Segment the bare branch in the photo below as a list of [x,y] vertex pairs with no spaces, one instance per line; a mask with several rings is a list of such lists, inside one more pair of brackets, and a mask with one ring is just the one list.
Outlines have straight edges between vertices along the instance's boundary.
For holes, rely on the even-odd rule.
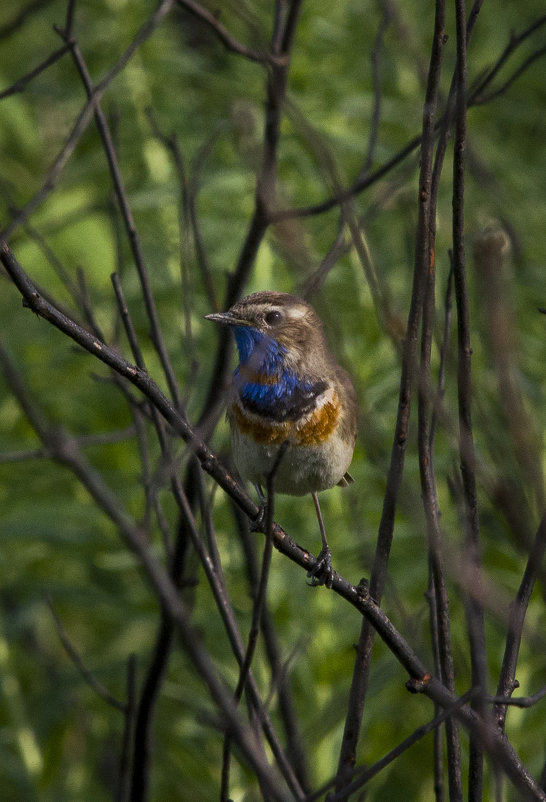
[[15,216],[11,223],[0,232],[3,239],[9,240],[15,231],[45,200],[55,188],[80,139],[93,117],[103,95],[109,85],[123,69],[139,47],[151,36],[155,29],[170,11],[175,0],[161,0],[157,9],[141,27],[124,52],[102,80],[95,87],[94,91],[76,118],[71,130],[63,146],[52,164],[40,189]]
[[[248,280],[257,253],[271,220],[271,214],[275,204],[278,149],[281,123],[286,92],[291,52],[301,4],[301,0],[290,0],[290,6],[282,33],[273,30],[271,45],[271,54],[277,58],[267,75],[267,88],[266,109],[261,166],[256,184],[254,212],[234,271],[229,275],[224,303],[225,308],[229,308],[240,296]],[[198,423],[199,427],[206,421],[216,417],[218,413],[218,388],[224,388],[229,370],[229,361],[232,345],[230,338],[222,337],[219,343],[204,406]]]
[[50,66],[57,62],[64,55],[69,51],[69,45],[66,44],[52,53],[36,67],[17,80],[10,86],[0,92],[0,100],[11,95],[22,92],[31,81]]
[[[234,695],[235,705],[239,703],[249,676],[252,663],[257,645],[261,621],[266,599],[267,585],[271,564],[273,546],[274,504],[274,477],[289,444],[286,440],[279,449],[271,471],[267,478],[267,493],[266,497],[265,544],[261,572],[253,605],[251,623],[243,662],[240,668],[239,676]],[[229,796],[229,784],[231,741],[230,736],[226,735],[223,747],[222,774],[220,797],[221,802],[228,802]],[[304,795],[302,788],[294,788],[298,799],[303,799]]]
[[113,697],[110,693],[96,678],[90,669],[88,669],[78,651],[71,641],[61,620],[54,609],[53,604],[50,598],[46,598],[46,602],[48,606],[55,624],[57,632],[65,650],[76,668],[85,681],[100,698],[112,707],[123,713],[127,712],[127,705]]
[[[234,734],[243,755],[268,789],[273,800],[284,800],[280,780],[264,763],[262,753],[256,748],[254,739],[241,724],[230,696],[217,674],[191,625],[188,612],[171,578],[152,555],[143,534],[77,451],[71,441],[60,438],[57,431],[57,460],[69,467],[82,482],[97,504],[115,524],[128,546],[138,557],[166,612],[175,624],[187,654],[209,690],[211,697],[222,713],[226,725]],[[257,508],[227,472],[145,372],[133,365],[40,297],[31,281],[17,262],[6,243],[0,242],[0,258],[28,307],[75,341],[89,352],[125,377],[153,403],[164,418],[191,447],[202,466],[252,518],[256,518]],[[433,676],[366,590],[360,586],[356,587],[334,571],[332,589],[365,616],[411,677],[410,688],[424,693],[444,708],[457,703],[454,694]],[[463,707],[456,715],[470,731],[482,737],[487,750],[502,766],[505,773],[522,793],[533,799],[545,800],[546,796],[528,772],[504,735],[484,724],[472,709]],[[307,571],[314,568],[317,559],[295,544],[276,523],[273,532],[274,546]],[[44,430],[44,438],[51,438]]]
[[[426,281],[431,258],[429,244],[432,165],[436,108],[444,44],[445,3],[440,0],[436,5],[436,10],[427,89],[423,112],[422,153],[419,187],[419,219],[414,268],[412,294],[403,353],[397,418],[377,543],[370,580],[370,595],[380,603],[384,589],[394,529],[395,513],[403,474],[413,389],[416,372],[418,333],[424,305]],[[353,673],[353,677],[336,781],[336,792],[348,785],[352,772],[366,694],[373,646],[374,631],[368,620],[363,620]]]
[[[471,699],[472,691],[469,691],[458,699],[451,707],[447,708],[433,718],[430,722],[417,728],[414,732],[382,758],[371,766],[364,768],[356,768],[354,772],[355,779],[345,787],[336,793],[328,796],[328,802],[343,802],[353,793],[361,788],[371,779],[412,746],[433,730],[437,730],[439,726],[452,716]],[[318,799],[323,792],[333,785],[333,781],[308,797],[306,802]]]
[[[174,404],[178,409],[182,410],[178,385],[164,341],[146,264],[140,243],[140,239],[134,222],[116,152],[107,121],[98,99],[95,108],[95,118],[109,167],[116,195],[120,208],[142,289],[142,293],[151,329],[151,338],[160,359]],[[71,52],[90,101],[95,91],[84,59],[77,45],[72,43]]]
[[0,357],[5,375],[13,391],[40,438],[54,454],[54,458],[62,465],[70,469],[82,484],[98,506],[115,525],[128,547],[138,558],[169,619],[173,622],[189,657],[222,715],[222,726],[229,731],[245,759],[254,770],[273,800],[280,802],[285,798],[282,789],[282,782],[278,774],[269,767],[261,749],[256,744],[255,737],[241,721],[226,687],[218,675],[209,655],[193,630],[188,610],[180,598],[179,590],[167,572],[152,554],[146,534],[134,521],[102,479],[78,450],[72,438],[65,432],[57,428],[50,428],[37,409],[4,351],[0,347]]
[[131,744],[133,736],[136,705],[136,659],[134,655],[131,655],[128,661],[127,668],[127,698],[125,718],[125,723],[120,760],[118,785],[116,802],[130,802],[130,798]]
[[494,698],[495,706],[493,713],[500,729],[504,729],[506,716],[506,701],[511,695],[518,684],[516,680],[516,669],[527,608],[536,579],[540,573],[546,549],[546,512],[539,525],[518,592],[511,606],[508,631],[504,655],[497,690],[497,696],[500,700]]
[[470,105],[477,105],[488,102],[503,93],[525,70],[532,63],[544,54],[545,49],[542,47],[538,49],[526,59],[521,67],[517,69],[502,87],[486,96],[484,91],[493,81],[511,56],[517,51],[518,47],[544,25],[546,24],[546,15],[542,15],[519,35],[512,34],[506,47],[493,66],[489,69],[484,77],[472,89],[468,101]]
[[281,65],[285,63],[285,59],[282,55],[278,56],[272,53],[254,51],[235,39],[225,27],[219,21],[218,17],[201,5],[193,0],[177,0],[177,5],[184,9],[197,18],[203,21],[214,33],[226,48],[229,51],[245,57],[249,60],[263,64]]
[[530,708],[546,697],[546,686],[544,686],[534,694],[526,697],[520,697],[498,696],[486,697],[486,701],[500,706],[512,706],[522,708]]
[[30,16],[36,12],[45,8],[51,4],[52,0],[31,0],[29,3],[19,8],[18,13],[12,21],[0,26],[0,40],[7,38],[24,24],[28,18]]
[[[348,188],[338,191],[331,197],[321,202],[306,207],[278,210],[271,213],[270,219],[272,223],[288,219],[313,216],[325,213],[358,195],[376,183],[400,164],[421,145],[421,135],[411,138],[401,150],[373,172],[359,176]],[[507,57],[533,33],[546,22],[546,18],[542,17],[521,34],[513,38],[495,65],[479,84],[468,96],[467,103],[469,108],[481,102],[482,94],[491,83]],[[509,85],[519,78],[530,65],[544,54],[544,49],[540,48],[526,60],[522,68],[518,69],[509,80]],[[468,36],[472,31],[482,0],[477,0],[468,22]],[[437,119],[436,131],[444,127],[449,115],[449,110]],[[499,91],[483,97],[483,103],[494,99],[506,89],[506,84]]]

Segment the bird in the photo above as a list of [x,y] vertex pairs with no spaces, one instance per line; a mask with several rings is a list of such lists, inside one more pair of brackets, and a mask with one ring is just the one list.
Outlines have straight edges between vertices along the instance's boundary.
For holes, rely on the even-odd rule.
[[[353,455],[357,434],[357,396],[349,374],[338,364],[327,343],[322,322],[311,305],[295,295],[269,290],[253,293],[241,299],[225,312],[208,314],[205,318],[232,328],[237,346],[239,362],[233,374],[227,398],[227,418],[230,425],[233,460],[241,478],[249,481],[256,487],[262,511],[266,500],[262,489],[274,467],[274,492],[296,496],[312,494],[322,540],[322,548],[309,575],[312,585],[332,586],[334,572],[317,493],[337,485],[346,486],[354,481],[348,472]],[[279,451],[282,447],[283,453],[279,462]]]

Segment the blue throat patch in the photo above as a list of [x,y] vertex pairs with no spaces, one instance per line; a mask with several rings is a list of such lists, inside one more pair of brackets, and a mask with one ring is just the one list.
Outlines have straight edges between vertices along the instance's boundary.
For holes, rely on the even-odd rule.
[[[316,397],[326,389],[327,385],[322,381],[305,381],[292,371],[286,369],[284,365],[287,348],[265,334],[252,327],[235,326],[234,332],[239,354],[240,364],[233,376],[244,408],[274,421],[294,420],[310,411],[314,406]],[[264,381],[246,381],[241,377],[240,366],[249,366],[257,376],[263,376]]]
[[287,349],[276,341],[256,329],[249,326],[234,326],[235,338],[239,354],[240,365],[245,365],[252,359],[252,366],[256,371],[264,374],[268,377],[274,376],[281,369]]

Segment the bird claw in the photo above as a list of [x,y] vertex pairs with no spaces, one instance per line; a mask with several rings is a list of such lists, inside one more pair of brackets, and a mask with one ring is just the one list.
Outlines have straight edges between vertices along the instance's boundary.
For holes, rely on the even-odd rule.
[[315,564],[307,573],[307,577],[311,579],[310,586],[314,586],[325,585],[328,589],[332,588],[334,576],[334,571],[332,565],[330,548],[326,546],[322,549],[317,558]]
[[265,531],[265,525],[267,513],[267,500],[260,498],[259,505],[259,510],[257,515],[254,519],[250,520],[249,527],[251,532],[256,533]]

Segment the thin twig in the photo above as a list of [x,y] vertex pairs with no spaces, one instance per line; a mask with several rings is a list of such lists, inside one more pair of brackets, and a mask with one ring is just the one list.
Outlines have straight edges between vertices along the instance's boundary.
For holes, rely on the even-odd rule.
[[[170,533],[166,527],[160,510],[156,491],[152,483],[146,434],[142,421],[142,414],[139,408],[131,405],[138,437],[139,450],[142,469],[142,478],[145,494],[146,503],[145,520],[149,526],[151,509],[155,508],[158,513],[158,519],[161,523],[161,528],[166,554],[171,555]],[[136,333],[118,275],[113,273],[111,277],[120,316],[135,361],[139,368],[146,370],[145,363]],[[171,458],[167,443],[167,439],[163,422],[156,410],[152,406],[151,415],[162,450],[164,460],[170,464]]]
[[[425,285],[430,261],[429,240],[430,196],[436,107],[444,43],[445,2],[439,0],[436,5],[436,11],[428,82],[423,114],[422,150],[419,189],[419,219],[411,301],[406,334],[403,351],[398,410],[392,450],[375,555],[370,580],[370,595],[380,603],[384,589],[394,529],[395,513],[403,474],[413,388],[415,379],[419,325],[422,317],[425,294]],[[336,791],[341,791],[349,782],[353,769],[367,688],[373,644],[374,632],[368,621],[363,620],[355,663],[336,781]]]
[[110,706],[123,713],[127,713],[127,708],[126,704],[116,699],[96,678],[90,669],[88,669],[78,651],[71,641],[61,620],[54,609],[51,599],[47,597],[46,602],[53,618],[58,634],[64,648],[74,665],[85,681],[100,698]]
[[126,49],[100,82],[95,87],[93,94],[86,102],[77,116],[65,141],[48,172],[40,188],[30,200],[15,215],[10,224],[0,232],[3,239],[9,240],[15,231],[45,200],[55,188],[80,139],[95,114],[95,110],[108,86],[123,69],[139,47],[150,37],[156,28],[170,11],[175,0],[161,0],[156,10],[140,28]]
[[440,349],[440,361],[438,371],[438,377],[436,393],[432,414],[430,428],[430,433],[431,443],[434,439],[437,423],[438,415],[445,392],[445,388],[446,370],[448,358],[452,319],[453,268],[450,260],[450,269],[448,273],[444,298],[444,315],[443,334]]
[[[117,156],[107,119],[102,109],[99,98],[95,107],[95,119],[109,167],[114,188],[123,219],[142,290],[142,295],[150,325],[151,339],[158,354],[173,401],[176,407],[183,412],[177,381],[164,341],[148,272],[138,233],[131,210]],[[89,99],[93,98],[94,88],[83,56],[77,44],[72,44],[71,52]]]
[[[139,559],[170,621],[174,622],[184,648],[196,671],[206,685],[213,700],[222,714],[222,726],[230,730],[241,754],[255,772],[273,800],[284,802],[283,783],[278,773],[268,765],[261,749],[256,746],[255,737],[241,722],[227,689],[219,677],[208,652],[203,647],[191,624],[188,611],[180,596],[179,590],[159,561],[152,555],[146,535],[124,508],[119,498],[115,496],[102,479],[78,450],[72,438],[60,429],[49,427],[24,386],[20,377],[1,347],[0,358],[6,379],[13,392],[39,437],[55,454],[55,459],[74,474],[98,506],[114,524],[128,547]],[[132,792],[131,799],[138,799]]]
[[29,16],[36,12],[44,9],[51,4],[52,0],[30,0],[32,1],[23,6],[19,6],[17,14],[12,21],[5,24],[0,27],[0,40],[1,40],[10,36],[24,24]]
[[215,15],[206,8],[193,0],[177,0],[177,5],[205,23],[214,33],[228,51],[235,53],[257,63],[277,65],[284,62],[283,57],[266,51],[264,52],[255,51],[235,39]]
[[[271,692],[276,691],[278,695],[279,713],[283,723],[287,742],[286,752],[304,791],[310,788],[309,779],[308,761],[305,753],[302,736],[290,684],[290,677],[287,667],[287,660],[283,657],[277,635],[275,623],[269,610],[266,605],[263,610],[261,625],[266,653],[271,669]],[[247,569],[251,595],[255,597],[259,582],[260,574],[254,533],[249,531],[248,520],[237,505],[232,504]]]
[[[129,425],[126,428],[100,434],[93,434],[76,436],[74,439],[78,446],[83,448],[114,444],[131,439],[135,434],[135,425]],[[0,463],[19,462],[37,459],[50,459],[52,454],[43,448],[12,452],[0,453]]]
[[[267,476],[266,499],[265,543],[260,576],[253,605],[251,622],[243,664],[241,665],[237,684],[234,694],[235,704],[239,703],[247,681],[257,645],[263,611],[265,607],[266,594],[272,556],[273,544],[274,502],[274,478],[290,442],[286,441],[281,446],[278,451],[271,470]],[[222,776],[220,795],[221,802],[228,802],[229,794],[229,782],[231,743],[230,735],[226,734],[223,747]]]
[[[355,779],[339,792],[327,797],[327,802],[343,802],[348,796],[361,788],[370,780],[401,755],[429,733],[436,730],[449,718],[453,716],[462,706],[467,704],[472,695],[472,689],[462,696],[450,707],[443,710],[426,724],[420,726],[410,735],[378,761],[371,766],[354,770]],[[319,799],[325,791],[332,786],[333,780],[306,798],[306,802],[312,802]]]
[[[466,265],[464,235],[464,208],[467,90],[466,10],[464,0],[455,0],[455,11],[457,43],[455,120],[453,175],[453,266],[458,328],[458,366],[457,377],[459,420],[459,450],[465,514],[465,570],[470,573],[472,586],[478,590],[466,599],[467,624],[469,635],[473,687],[482,690],[473,699],[473,705],[481,717],[487,716],[482,697],[486,691],[487,671],[484,614],[480,599],[481,569],[479,522],[475,470],[475,458],[471,408],[472,398],[469,306],[466,279]],[[469,800],[479,802],[482,798],[483,776],[483,749],[481,741],[473,735],[470,744],[469,775],[468,786]]]
[[[416,135],[397,153],[373,172],[359,177],[348,187],[337,192],[333,196],[315,204],[304,207],[278,210],[271,213],[270,222],[274,223],[278,221],[296,218],[313,216],[325,213],[358,195],[376,183],[401,163],[422,144],[421,135]],[[542,17],[520,35],[512,37],[511,41],[492,69],[484,78],[476,89],[469,93],[467,101],[468,108],[478,104],[482,93],[492,82],[498,71],[506,59],[510,55],[533,33],[546,21],[546,17]],[[468,34],[472,31],[483,0],[476,0],[468,22]],[[436,124],[436,130],[440,130],[444,126],[449,113],[447,110],[439,118]],[[533,57],[525,62],[525,70],[537,58]],[[524,70],[518,70],[515,78],[519,78]],[[537,57],[543,53],[537,51]]]
[[[259,247],[270,223],[276,197],[277,157],[283,108],[285,98],[291,54],[302,0],[290,0],[289,7],[282,35],[277,35],[274,28],[272,36],[271,53],[275,57],[267,76],[265,120],[261,164],[256,184],[255,205],[253,215],[234,272],[229,274],[223,307],[229,308],[240,296],[247,282]],[[198,422],[198,427],[219,414],[219,388],[224,388],[230,368],[231,338],[221,336],[219,343],[204,406]]]
[[373,45],[371,56],[371,73],[373,88],[373,105],[367,151],[365,160],[360,175],[363,176],[370,170],[373,163],[377,144],[380,119],[381,119],[381,103],[382,99],[381,76],[381,57],[385,33],[391,21],[391,12],[387,4],[383,8],[383,12]]
[[[517,686],[515,675],[524,623],[528,605],[537,577],[540,573],[546,549],[546,512],[539,525],[532,548],[529,555],[524,574],[515,598],[511,605],[507,637],[501,670],[497,687],[497,696],[507,700]],[[495,706],[493,713],[500,729],[504,730],[506,715],[506,701],[495,701]]]
[[[433,576],[433,570],[431,558],[429,553],[428,569],[429,581],[425,597],[429,606],[429,622],[431,645],[434,662],[435,675],[441,676],[441,666],[438,607],[436,596],[436,588]],[[434,788],[435,802],[443,802],[444,798],[444,755],[442,731],[439,727],[434,730],[433,754]],[[439,706],[435,703],[435,712],[437,716],[440,710]]]
[[75,15],[76,0],[68,0],[67,7],[64,30],[66,36],[69,38],[72,36],[74,23]]
[[[518,47],[544,25],[546,24],[546,15],[542,15],[523,31],[519,34],[512,34],[509,41],[504,50],[494,64],[477,84],[471,90],[468,100],[471,105],[478,105],[487,102],[495,97],[507,88],[506,83],[498,90],[486,97],[484,94],[486,87],[491,85],[491,84],[507,61],[516,51]],[[535,57],[535,53],[530,56],[523,64],[525,70]],[[523,70],[520,67],[514,74],[517,78],[522,74]],[[510,85],[513,81],[513,77],[507,80]],[[542,55],[543,48],[540,48],[537,52]]]
[[525,71],[536,61],[546,55],[546,46],[542,46],[529,55],[524,61],[501,86],[494,91],[484,95],[474,97],[474,105],[483,105],[491,102],[501,96],[505,94],[508,90]]
[[130,802],[131,748],[134,726],[136,707],[136,655],[130,655],[127,665],[127,697],[125,715],[125,723],[122,742],[117,791],[116,802]]
[[297,218],[310,217],[325,213],[351,199],[379,181],[401,163],[421,145],[421,135],[416,135],[396,154],[374,171],[356,179],[352,185],[346,189],[338,191],[335,195],[321,202],[305,207],[277,210],[270,213],[270,223]]
[[[449,676],[452,688],[454,673],[450,647],[449,618],[445,619],[444,612],[448,611],[448,603],[443,566],[437,509],[437,497],[435,484],[432,484],[431,513],[431,520],[428,524],[429,544],[429,584],[426,595],[430,610],[430,620],[431,638],[436,670],[440,676]],[[430,419],[430,429],[428,439],[428,459],[432,460],[438,408],[445,390],[445,373],[451,326],[452,267],[449,272],[444,304],[444,330],[440,353],[440,362],[436,395]],[[441,729],[436,728],[434,732],[434,786],[436,802],[444,802],[444,785],[443,774],[444,758],[442,746]],[[451,760],[454,752],[458,757],[458,766],[460,770],[460,751],[458,737],[453,724],[449,724],[447,737],[450,744]],[[438,148],[437,148],[433,175],[434,203],[435,208],[441,168]],[[425,464],[427,449],[426,445],[420,441],[420,448],[423,452],[420,461],[421,469],[425,474],[427,484],[431,484],[434,475]],[[430,351],[427,358],[428,364],[427,376],[430,369]],[[436,227],[432,220],[431,236]],[[426,306],[432,302],[430,295]],[[422,399],[426,404],[426,394]],[[440,634],[441,627],[445,631]]]
[[204,288],[209,301],[210,309],[219,312],[212,274],[199,226],[196,209],[196,196],[198,191],[200,171],[206,158],[212,150],[218,139],[217,133],[210,137],[201,148],[195,160],[192,173],[188,176],[177,135],[166,135],[161,129],[151,108],[146,110],[154,134],[166,149],[172,159],[179,184],[179,207],[178,211],[180,240],[180,269],[182,292],[182,302],[185,324],[185,335],[183,343],[190,365],[191,373],[187,385],[191,387],[197,366],[191,322],[193,308],[191,290],[191,284],[189,280],[190,266],[190,242],[192,235],[197,262],[200,269]]
[[0,100],[11,95],[24,91],[27,85],[36,77],[59,60],[63,56],[68,52],[70,48],[68,44],[66,44],[52,53],[38,65],[5,89],[0,92]]
[[[120,504],[72,446],[62,444],[57,458],[75,473],[97,504],[115,524],[127,545],[137,556],[167,614],[174,621],[187,654],[208,688],[212,699],[222,713],[227,726],[236,733],[241,753],[265,782],[270,781],[270,794],[274,800],[284,800],[278,777],[264,764],[262,755],[256,751],[253,738],[239,720],[231,698],[191,626],[187,610],[175,586],[165,570],[153,556],[141,531]],[[144,394],[176,432],[190,444],[201,465],[251,518],[256,518],[258,510],[253,502],[220,464],[216,457],[197,436],[147,374],[128,362],[116,351],[103,343],[39,296],[34,286],[11,252],[7,243],[0,241],[0,259],[24,299],[26,306],[48,321],[94,356],[121,374]],[[445,708],[457,702],[453,694],[434,677],[365,589],[353,585],[336,572],[333,579],[332,590],[365,616],[413,680],[411,684],[412,690],[418,690]],[[481,721],[471,709],[464,707],[456,715],[470,731],[482,734],[488,751],[521,793],[533,799],[546,800],[546,796],[529,773],[505,736]],[[314,567],[316,560],[305,550],[300,548],[276,523],[273,529],[274,546],[307,571]]]
[[486,696],[485,701],[496,705],[505,706],[511,706],[521,708],[530,708],[546,697],[546,686],[543,686],[540,690],[530,696],[524,697],[494,696]]

